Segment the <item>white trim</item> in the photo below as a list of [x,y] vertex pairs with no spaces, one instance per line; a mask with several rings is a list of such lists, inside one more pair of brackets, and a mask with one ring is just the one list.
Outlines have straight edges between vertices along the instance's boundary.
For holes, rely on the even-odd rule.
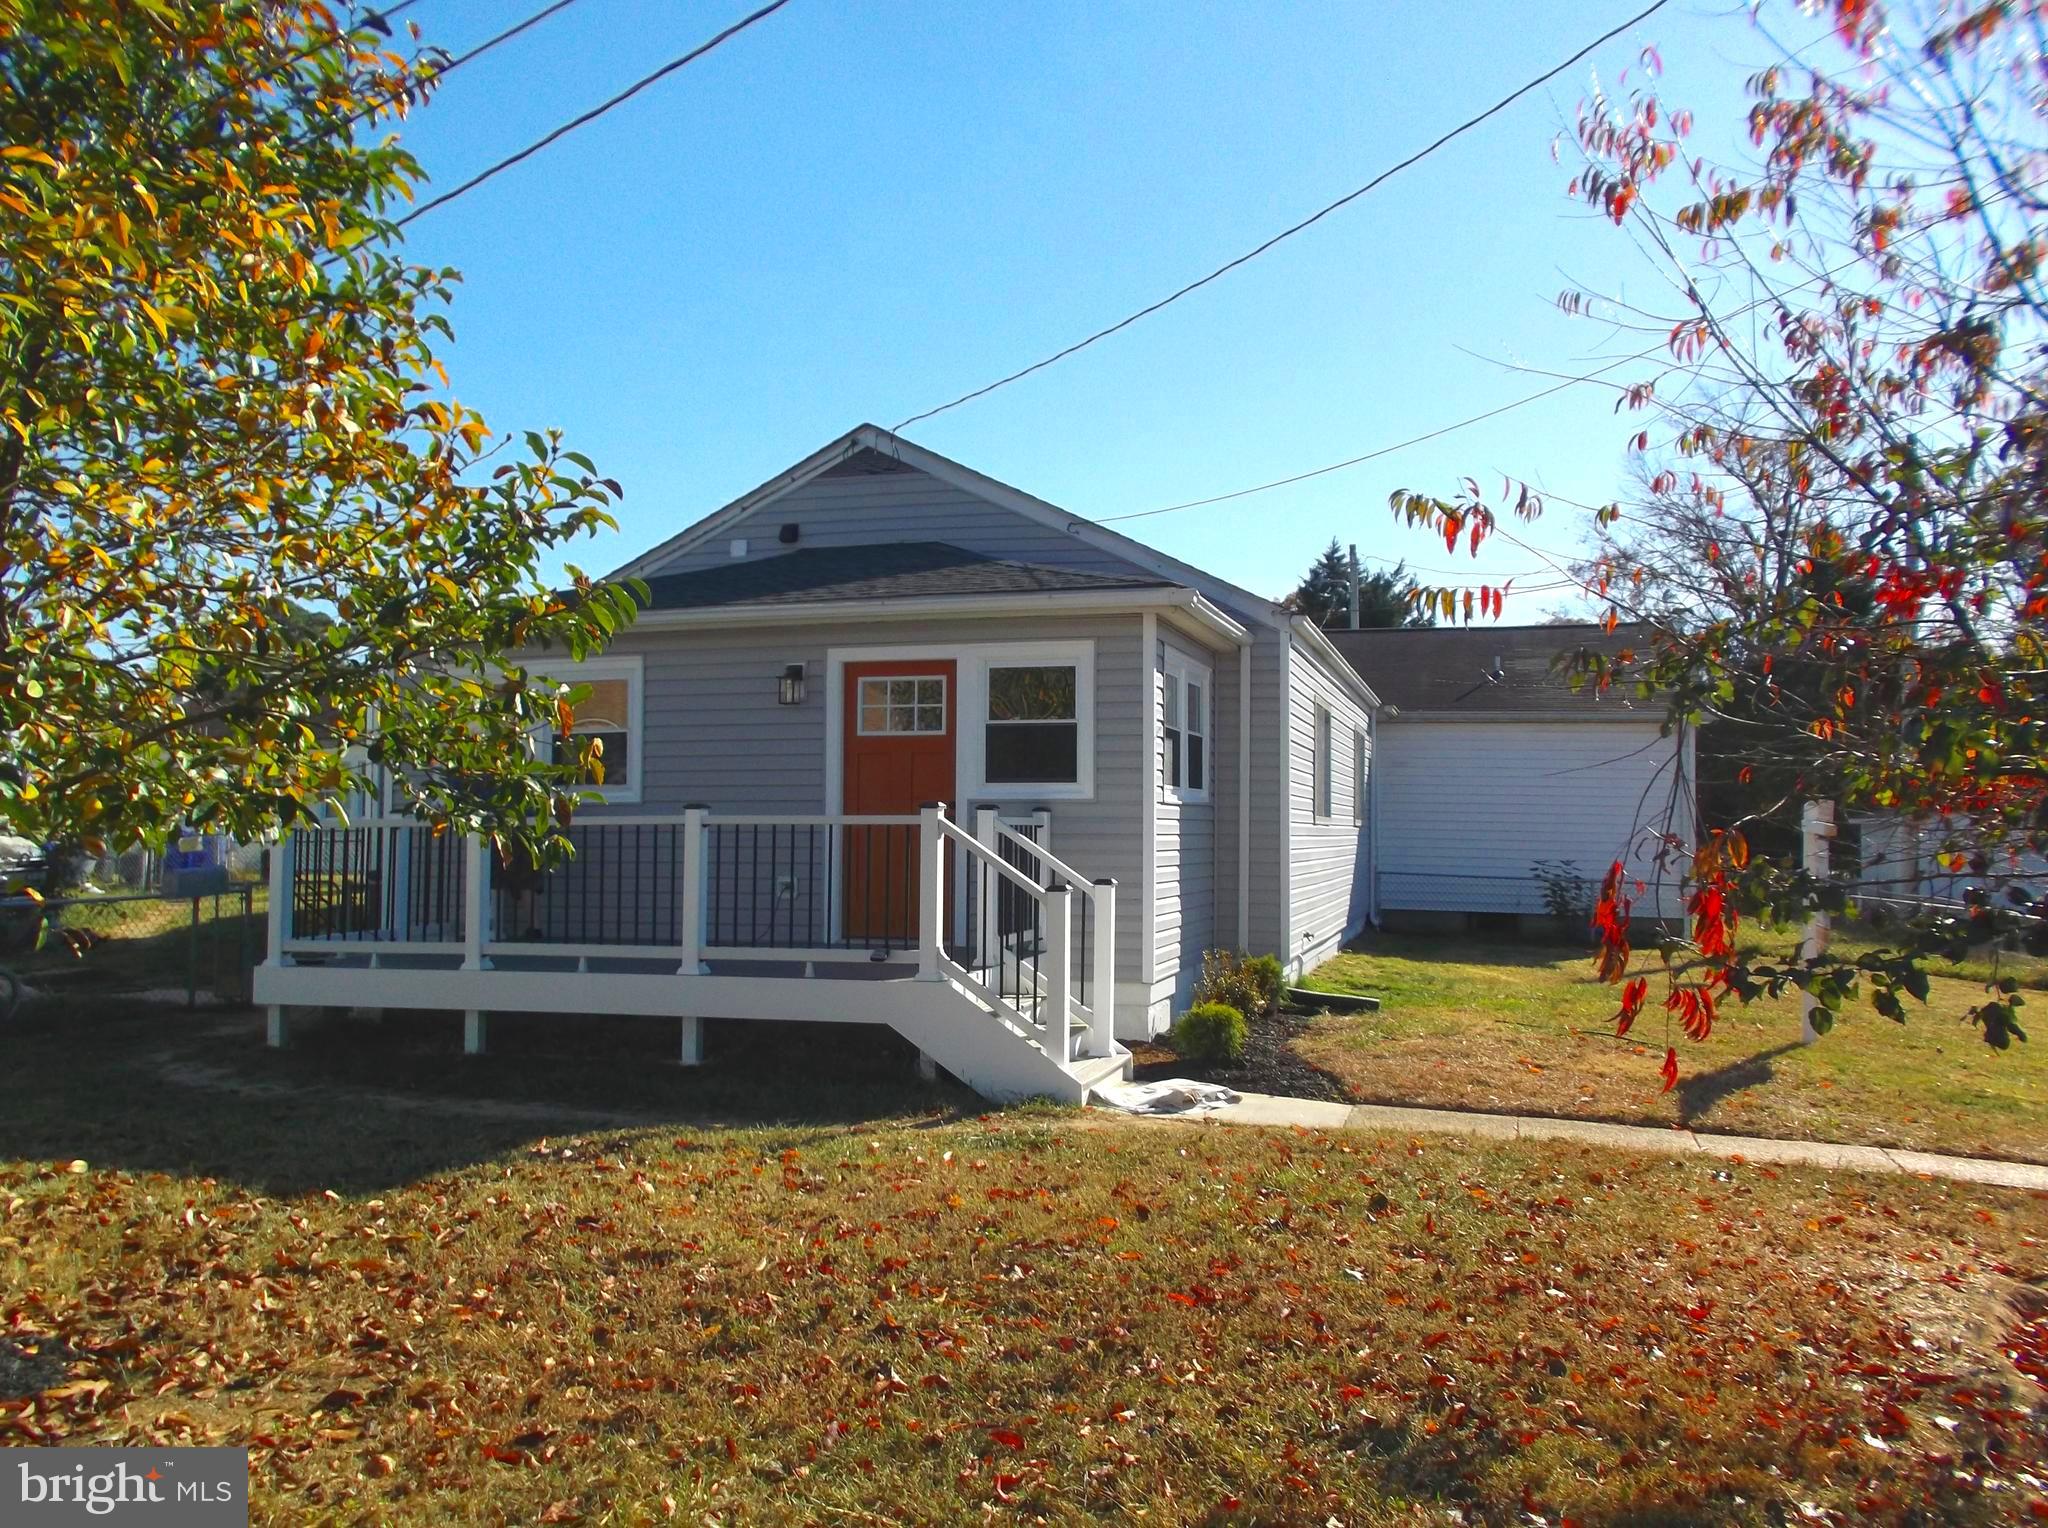
[[1305,616],[1296,615],[1292,619],[1290,628],[1331,679],[1352,692],[1353,697],[1369,708],[1377,708],[1383,703],[1358,671],[1319,627]]
[[[1055,643],[1016,642],[888,645],[828,648],[826,652],[825,811],[829,815],[843,811],[845,717],[844,685],[846,665],[872,662],[953,660],[957,676],[955,792],[961,802],[995,796],[1017,796],[1048,801],[1093,799],[1096,737],[1095,690],[1096,643],[1093,638]],[[989,666],[1013,666],[1032,663],[1071,664],[1076,668],[1077,750],[1078,781],[1072,784],[990,783],[982,779],[987,696],[986,671]]]
[[641,802],[646,774],[644,708],[644,660],[640,654],[616,654],[580,661],[542,656],[524,660],[521,664],[529,673],[558,683],[575,684],[608,679],[624,679],[628,685],[628,783],[623,786],[583,786],[607,803],[630,804]]
[[1252,830],[1252,757],[1251,742],[1253,713],[1252,702],[1252,648],[1244,646],[1238,652],[1238,685],[1239,689],[1238,744],[1237,824],[1236,947],[1249,951],[1250,883]]
[[1193,579],[1244,603],[1244,608],[1273,628],[1285,631],[1289,614],[1272,602],[1216,576],[949,459],[870,423],[864,422],[790,468],[618,568],[608,578],[643,577],[668,559],[707,541],[739,519],[806,484],[862,449],[873,449],[927,475],[1151,571],[1178,580]]
[[794,625],[954,617],[972,619],[1044,614],[1049,609],[1063,612],[1133,614],[1149,610],[1170,612],[1237,645],[1251,640],[1247,628],[1192,589],[1163,587],[1155,589],[1096,589],[974,596],[957,595],[893,599],[855,599],[788,605],[748,605],[681,610],[644,610],[636,617],[632,630],[710,627],[781,628]]
[[1280,754],[1279,811],[1281,834],[1279,945],[1275,952],[1285,965],[1291,961],[1294,927],[1293,881],[1292,728],[1293,703],[1291,667],[1295,656],[1295,644],[1291,640],[1281,645],[1278,689]]
[[1142,745],[1139,751],[1142,772],[1140,789],[1142,853],[1138,968],[1148,983],[1156,983],[1156,883],[1158,816],[1160,804],[1159,764],[1161,743],[1158,671],[1159,651],[1156,614],[1147,611],[1142,620]]
[[[1190,803],[1206,802],[1212,799],[1214,771],[1213,740],[1213,670],[1207,665],[1169,643],[1165,645],[1161,673],[1178,682],[1182,717],[1181,777],[1185,778],[1189,736],[1198,736],[1202,739],[1204,784],[1200,788],[1186,786],[1177,780],[1164,778],[1165,754],[1163,743],[1164,718],[1162,714],[1160,743],[1163,788],[1172,800]],[[1203,713],[1199,730],[1190,726],[1187,703],[1187,687],[1191,681],[1201,687]]]
[[[866,729],[864,714],[870,704],[863,698],[856,707],[863,715],[856,719],[855,735],[860,736],[925,736],[942,735],[946,728],[941,728],[935,733],[916,725],[916,713],[928,704],[914,697],[907,707],[912,713],[912,727],[899,731],[886,725],[877,731]],[[939,707],[944,711],[950,698],[950,687],[945,675],[910,675],[901,677],[912,683],[937,683],[940,687]],[[860,684],[880,683],[887,684],[900,676],[873,676],[863,678]],[[885,699],[881,704],[887,722],[887,713],[898,708],[892,700]]]

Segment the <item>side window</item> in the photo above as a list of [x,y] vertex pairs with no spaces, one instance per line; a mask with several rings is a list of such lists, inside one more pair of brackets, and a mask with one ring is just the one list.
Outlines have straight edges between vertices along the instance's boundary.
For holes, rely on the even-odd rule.
[[1313,773],[1313,809],[1315,817],[1326,818],[1332,816],[1333,798],[1333,735],[1331,714],[1325,709],[1317,706],[1315,714]]
[[1210,670],[1170,648],[1165,651],[1162,680],[1163,780],[1167,788],[1184,796],[1199,797],[1207,794],[1207,766],[1212,682]]
[[1368,748],[1367,735],[1363,729],[1354,729],[1352,735],[1353,757],[1353,825],[1364,825],[1367,813],[1368,767]]

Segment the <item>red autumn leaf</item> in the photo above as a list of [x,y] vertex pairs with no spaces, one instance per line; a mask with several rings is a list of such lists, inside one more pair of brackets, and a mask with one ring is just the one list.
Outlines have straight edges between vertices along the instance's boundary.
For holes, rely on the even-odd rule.
[[1679,1075],[1676,1048],[1668,1048],[1661,1071],[1664,1082],[1662,1091],[1667,1093],[1676,1087]]
[[991,1440],[1000,1445],[1016,1450],[1023,1449],[1025,1441],[1021,1434],[1011,1429],[992,1427],[988,1429]]

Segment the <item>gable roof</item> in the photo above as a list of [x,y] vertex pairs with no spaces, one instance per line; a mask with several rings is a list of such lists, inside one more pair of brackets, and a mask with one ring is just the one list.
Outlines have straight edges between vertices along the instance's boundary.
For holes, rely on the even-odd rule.
[[1007,594],[1174,587],[1166,579],[1128,578],[993,559],[947,543],[923,541],[805,549],[703,570],[647,577],[647,609],[664,610],[790,606],[865,600],[920,599]]
[[1647,628],[1632,622],[1608,632],[1602,624],[1589,622],[1526,626],[1485,626],[1347,630],[1325,630],[1323,634],[1382,699],[1406,714],[1440,716],[1542,716],[1596,721],[1662,715],[1611,689],[1603,696],[1587,685],[1574,692],[1558,662],[1581,650],[1609,654],[1644,643]]
[[869,422],[854,428],[791,467],[614,570],[608,577],[647,577],[647,570],[677,553],[711,539],[738,520],[822,475],[904,470],[919,471],[1115,555],[1167,581],[1201,591],[1276,629],[1286,630],[1289,614],[1277,603],[1094,522],[978,472]]

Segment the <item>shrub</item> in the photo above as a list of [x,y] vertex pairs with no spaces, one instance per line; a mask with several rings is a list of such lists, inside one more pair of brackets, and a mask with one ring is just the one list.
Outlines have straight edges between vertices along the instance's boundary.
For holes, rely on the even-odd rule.
[[1268,1004],[1261,980],[1242,953],[1225,949],[1215,949],[1204,952],[1201,975],[1193,996],[1195,1005],[1219,1003],[1235,1008],[1241,1013],[1256,1013]]
[[1596,895],[1594,883],[1581,872],[1575,861],[1538,859],[1532,863],[1531,871],[1541,888],[1546,911],[1575,932],[1583,932],[1590,926]]
[[1225,1003],[1207,1002],[1189,1008],[1169,1032],[1168,1041],[1180,1056],[1190,1061],[1209,1064],[1234,1064],[1242,1058],[1247,1039],[1247,1024],[1242,1010]]
[[1262,1001],[1262,1007],[1267,1010],[1277,1009],[1282,997],[1285,978],[1284,968],[1277,955],[1267,954],[1245,961],[1245,969],[1257,985]]

